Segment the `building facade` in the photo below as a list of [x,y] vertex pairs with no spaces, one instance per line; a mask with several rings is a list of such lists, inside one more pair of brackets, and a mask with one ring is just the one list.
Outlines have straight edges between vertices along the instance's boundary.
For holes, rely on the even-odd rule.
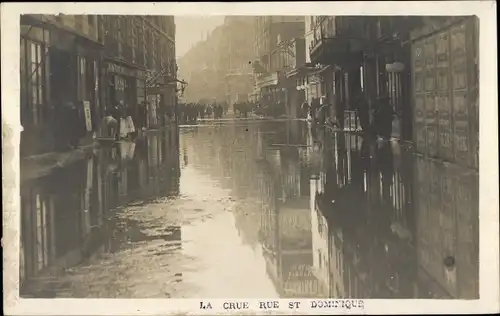
[[318,78],[308,85],[310,95],[324,95],[333,106],[331,114],[341,127],[359,129],[360,123],[356,116],[357,106],[354,98],[361,94],[367,101],[370,115],[377,106],[390,106],[393,112],[392,137],[405,141],[414,142],[418,151],[430,157],[446,160],[477,170],[479,145],[478,126],[478,26],[476,17],[387,17],[321,16],[310,18],[308,33],[312,39],[308,45],[312,64],[320,69]]
[[224,32],[223,26],[219,25],[205,39],[199,42],[182,57],[179,62],[179,67],[180,75],[189,83],[185,90],[184,99],[188,102],[204,102],[202,103],[222,102],[225,94],[223,80],[227,66],[224,65],[224,56],[220,54],[222,47]]
[[[168,114],[176,101],[176,84],[171,84],[176,81],[175,43],[175,25],[173,16],[108,16],[86,15],[22,15],[21,20],[20,49],[21,105],[21,123],[24,130],[21,135],[21,155],[25,156],[54,151],[66,133],[76,133],[81,143],[91,142],[93,134],[99,131],[100,122],[106,108],[121,101],[134,108],[149,95],[148,100],[154,105],[150,112],[152,126],[163,116],[155,114],[157,108]],[[64,126],[61,114],[68,103],[74,104],[78,112],[77,126]],[[149,86],[154,89],[147,92]]]
[[252,39],[254,30],[253,23],[253,17],[247,16],[229,16],[225,18],[224,25],[226,30],[224,43],[225,47],[221,50],[221,54],[228,57],[223,61],[227,63],[227,67],[224,80],[225,84],[225,101],[231,106],[238,102],[246,102],[253,89],[253,73],[251,63],[254,57],[253,41],[248,39]]
[[70,102],[78,106],[80,115],[79,124],[73,128],[73,132],[77,133],[80,138],[88,140],[92,132],[97,130],[97,123],[94,114],[100,112],[102,101],[99,94],[100,81],[99,76],[102,63],[102,44],[99,40],[96,16],[36,15],[22,15],[21,19],[20,50],[20,86],[21,122],[23,129],[21,136],[21,155],[25,156],[54,151],[63,132],[56,127],[60,126],[58,114],[62,107]]
[[411,61],[413,109],[413,137],[418,151],[426,156],[444,160],[477,170],[479,166],[479,91],[478,44],[479,32],[478,17],[439,17],[425,18],[419,27],[411,31]]
[[208,68],[205,52],[207,45],[207,41],[200,41],[193,46],[184,56],[179,59],[179,75],[189,83],[184,92],[183,99],[186,102],[194,102],[203,98],[205,98],[206,88],[205,89],[206,81],[204,74]]
[[100,32],[104,45],[103,73],[105,80],[103,95],[106,105],[112,105],[123,102],[135,109],[142,101],[148,101],[148,115],[147,122],[150,127],[156,127],[164,124],[168,119],[173,117],[176,100],[176,89],[177,67],[175,55],[175,24],[173,16],[136,16],[104,15],[99,17]]
[[[254,71],[256,75],[256,90],[258,90],[260,102],[277,109],[276,113],[283,114],[290,112],[289,107],[290,100],[289,91],[296,88],[295,82],[291,86],[291,81],[287,79],[286,73],[287,67],[292,65],[290,58],[297,58],[297,51],[294,52],[293,46],[301,43],[294,39],[303,37],[305,32],[304,16],[258,16],[254,18],[254,36],[255,50]],[[299,64],[304,62],[299,60]]]
[[203,40],[195,44],[179,61],[180,74],[189,84],[186,88],[184,98],[187,102],[224,103],[231,105],[237,102],[246,101],[253,88],[253,74],[251,68],[251,62],[253,58],[253,42],[248,40],[248,36],[253,36],[253,17],[239,16],[227,16],[222,24],[217,27]]

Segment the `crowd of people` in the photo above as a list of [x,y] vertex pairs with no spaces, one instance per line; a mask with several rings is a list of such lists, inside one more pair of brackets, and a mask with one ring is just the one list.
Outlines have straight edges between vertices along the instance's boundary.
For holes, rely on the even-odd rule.
[[256,103],[248,102],[238,102],[233,105],[233,106],[235,113],[237,117],[248,117],[248,114],[255,110],[255,106],[256,108]]
[[236,116],[241,117],[248,117],[249,113],[253,113],[258,116],[277,117],[281,115],[285,114],[285,106],[282,101],[270,102],[264,102],[248,101],[246,102],[240,102],[234,104],[234,108]]
[[[106,109],[105,117],[103,118],[101,134],[116,139],[132,138],[137,135],[137,131],[146,128],[148,103],[142,102],[136,107],[129,107],[121,100],[120,102]],[[361,129],[364,133],[377,136],[386,139],[390,138],[392,131],[392,118],[394,113],[388,97],[379,98],[372,106],[371,111],[363,94],[358,94],[352,100],[350,108],[355,111]],[[332,106],[328,102],[326,96],[313,98],[310,103],[304,102],[301,107],[301,115],[314,125],[323,125],[327,123],[344,129],[344,113],[342,103],[335,111],[331,111]],[[227,113],[228,105],[215,103],[209,104],[200,102],[178,104],[177,111],[179,124],[194,123],[199,119],[220,119]],[[251,101],[234,103],[235,116],[247,118],[250,112],[260,116],[278,117],[284,111],[284,105],[279,102],[275,104],[270,104]],[[68,136],[64,143],[74,146],[76,137]],[[65,107],[70,111],[73,107],[69,105]],[[374,117],[370,123],[370,116]]]
[[224,114],[227,114],[227,107],[220,104],[215,103],[211,104],[195,103],[183,103],[178,105],[179,123],[191,123],[195,122],[199,119],[203,119],[208,118],[218,119],[222,118]]

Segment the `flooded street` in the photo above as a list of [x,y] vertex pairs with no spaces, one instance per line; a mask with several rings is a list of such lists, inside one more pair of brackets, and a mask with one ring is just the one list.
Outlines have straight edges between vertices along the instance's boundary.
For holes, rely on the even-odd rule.
[[57,169],[48,176],[21,184],[21,297],[68,298],[328,298],[452,298],[473,299],[479,297],[478,232],[478,176],[476,172],[413,154],[410,148],[394,144],[365,141],[354,134],[329,132],[323,129],[311,130],[304,121],[293,120],[273,121],[225,120],[150,132],[134,141],[102,146],[71,166]]

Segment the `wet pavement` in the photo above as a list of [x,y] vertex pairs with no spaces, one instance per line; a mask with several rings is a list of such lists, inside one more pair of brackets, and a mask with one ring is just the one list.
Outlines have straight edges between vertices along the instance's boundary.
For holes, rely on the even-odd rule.
[[413,154],[411,148],[365,141],[359,136],[346,133],[331,133],[321,129],[311,131],[305,122],[288,120],[274,121],[227,120],[153,132],[135,140],[97,149],[72,165],[54,170],[49,176],[21,183],[22,223],[20,276],[22,297],[109,298],[240,298],[310,297],[325,298],[477,298],[479,289],[478,258],[478,176],[476,172]]

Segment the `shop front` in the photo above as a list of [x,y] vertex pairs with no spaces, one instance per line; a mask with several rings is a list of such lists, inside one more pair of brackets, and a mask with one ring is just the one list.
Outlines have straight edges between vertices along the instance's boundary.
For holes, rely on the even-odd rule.
[[286,106],[288,97],[287,90],[287,81],[284,73],[280,72],[275,72],[265,76],[258,78],[257,83],[257,87],[259,88],[261,96],[261,104],[264,108],[267,115],[277,116],[282,115],[286,113]]
[[106,60],[105,67],[108,83],[108,88],[106,102],[108,106],[117,104],[121,102],[134,108],[136,108],[138,104],[144,100],[144,71],[140,69],[125,66]]
[[[91,139],[92,132],[97,130],[96,118],[99,114],[101,105],[99,71],[101,64],[102,45],[78,32],[59,27],[57,23],[43,20],[24,15],[21,24],[20,55],[20,79],[21,123],[24,130],[21,135],[21,156],[30,155],[53,151],[68,142],[68,135],[80,142]],[[69,118],[66,109],[71,103],[74,108],[74,118]]]

